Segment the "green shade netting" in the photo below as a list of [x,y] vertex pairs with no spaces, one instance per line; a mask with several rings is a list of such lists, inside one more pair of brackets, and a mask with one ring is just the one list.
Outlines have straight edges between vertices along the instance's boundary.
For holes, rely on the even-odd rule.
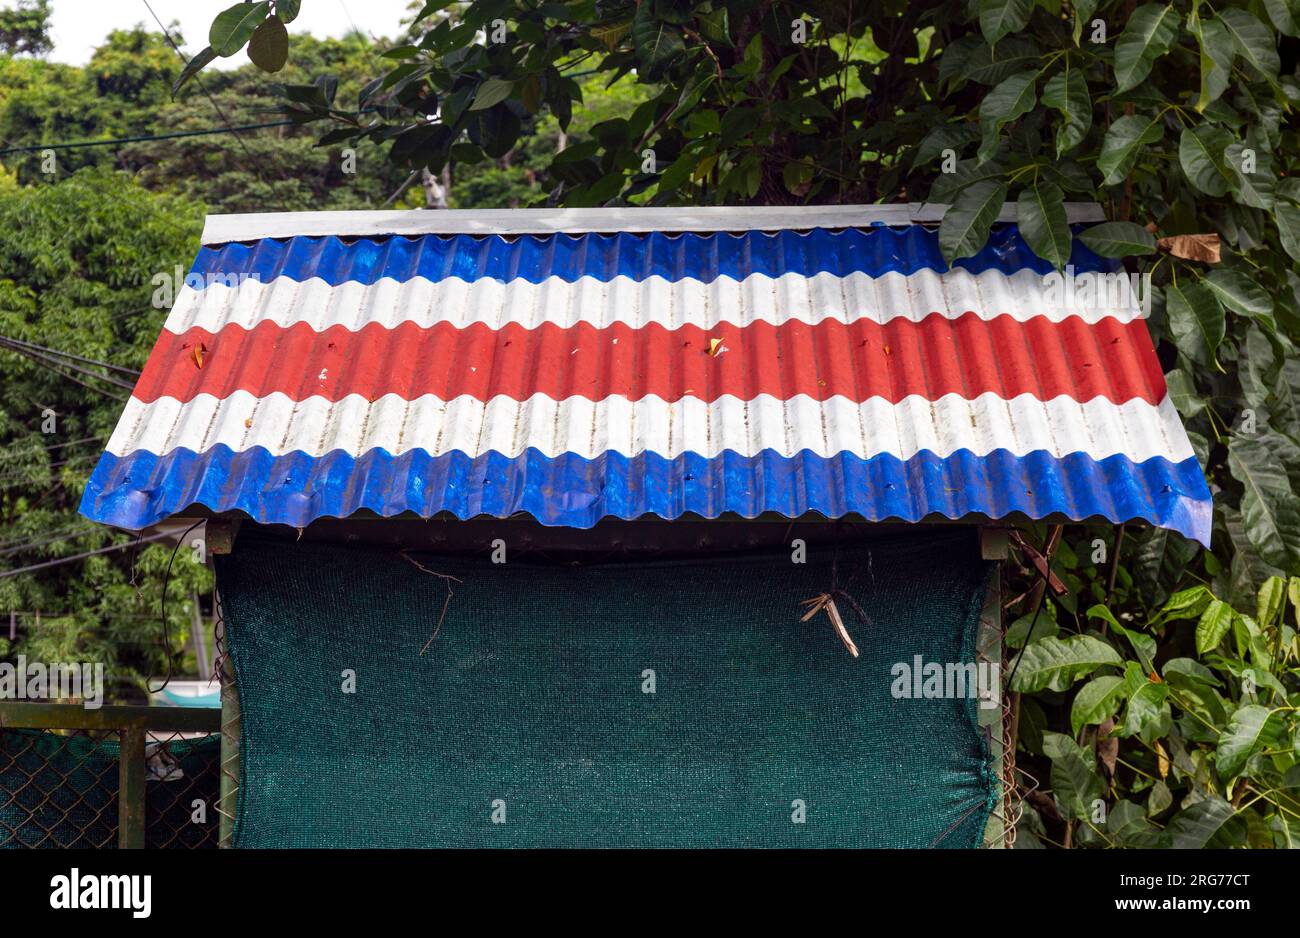
[[[974,699],[894,699],[891,667],[899,661],[972,661],[988,570],[972,532],[956,532],[810,549],[806,564],[792,563],[790,552],[568,565],[350,547],[241,538],[233,554],[217,558],[218,583],[242,700],[242,776],[235,842],[242,847],[828,847],[977,847],[998,792]],[[851,658],[823,613],[803,624],[801,602],[831,588],[833,577],[861,606],[865,622],[843,600],[838,604],[862,656]],[[355,673],[355,693],[345,693],[344,671]]]

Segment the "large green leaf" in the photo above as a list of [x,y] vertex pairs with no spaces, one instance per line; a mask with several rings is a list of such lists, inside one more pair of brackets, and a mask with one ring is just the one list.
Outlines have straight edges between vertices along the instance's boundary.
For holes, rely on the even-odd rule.
[[1196,645],[1198,654],[1204,655],[1218,647],[1230,628],[1234,614],[1231,606],[1221,600],[1215,599],[1209,604],[1200,617],[1196,630]]
[[1300,262],[1300,208],[1289,202],[1277,202],[1274,207],[1274,218],[1277,224],[1280,241],[1284,249],[1293,260]]
[[1219,19],[1227,30],[1239,55],[1265,76],[1276,76],[1281,66],[1274,33],[1249,12],[1234,7],[1220,10]]
[[1168,702],[1169,688],[1167,684],[1148,680],[1137,687],[1130,695],[1126,705],[1123,723],[1117,734],[1127,737],[1136,736],[1149,744],[1169,733],[1172,723],[1171,711]]
[[976,182],[987,180],[1001,181],[1005,175],[1005,167],[995,161],[981,162],[972,159],[959,161],[955,173],[941,173],[932,184],[928,200],[935,203],[944,204],[951,204],[960,190]]
[[1190,183],[1197,189],[1209,195],[1219,197],[1224,196],[1235,183],[1235,179],[1226,166],[1225,157],[1228,147],[1234,142],[1232,136],[1226,129],[1206,122],[1196,127],[1184,128],[1180,137],[1179,148],[1179,161],[1185,175]]
[[960,73],[963,79],[985,85],[994,85],[1016,72],[1029,68],[1039,69],[1042,50],[1036,43],[1028,39],[1012,36],[1008,36],[994,47],[984,42],[978,42],[963,63]]
[[1099,255],[1107,257],[1121,257],[1154,253],[1156,249],[1156,238],[1142,226],[1129,222],[1108,222],[1093,226],[1082,232],[1079,237],[1082,243]]
[[1122,664],[1122,658],[1109,644],[1092,636],[1076,635],[1065,639],[1047,637],[1033,642],[1025,648],[1011,681],[1012,690],[1019,692],[1032,693],[1048,689],[1060,691],[1066,690],[1076,681],[1103,666]]
[[1245,839],[1245,823],[1237,815],[1237,809],[1220,797],[1214,796],[1190,805],[1174,817],[1166,827],[1166,832],[1170,837],[1172,847],[1176,849],[1200,849],[1208,847],[1224,847],[1237,846]]
[[1270,19],[1279,32],[1292,37],[1300,35],[1300,29],[1297,25],[1296,14],[1293,10],[1291,0],[1263,0],[1263,5]]
[[1103,620],[1117,633],[1126,639],[1137,655],[1144,668],[1149,671],[1154,669],[1153,663],[1156,651],[1156,639],[1149,634],[1124,627],[1105,604],[1094,604],[1085,613],[1090,620],[1094,618]]
[[218,14],[210,26],[209,37],[210,46],[217,56],[228,57],[238,52],[249,40],[259,25],[266,19],[271,7],[269,0],[255,3],[239,3]]
[[266,18],[254,31],[248,43],[248,57],[256,66],[264,71],[272,73],[280,71],[286,63],[288,55],[288,34],[284,24],[278,17],[273,15]]
[[1239,271],[1226,268],[1219,268],[1210,273],[1203,282],[1218,298],[1222,304],[1232,311],[1251,317],[1266,316],[1272,312],[1273,304],[1266,291],[1254,280]]
[[1059,270],[1065,267],[1070,257],[1072,240],[1064,203],[1064,194],[1057,185],[1041,182],[1021,192],[1018,201],[1018,219],[1020,233],[1032,251]]
[[1205,410],[1206,404],[1190,375],[1182,369],[1174,369],[1165,376],[1170,399],[1178,412],[1185,420],[1190,420]]
[[1216,352],[1225,335],[1226,319],[1223,309],[1215,295],[1206,287],[1196,282],[1180,286],[1168,285],[1165,290],[1166,308],[1171,330],[1179,350],[1191,360],[1199,364],[1208,366],[1216,362]]
[[997,148],[999,131],[1006,124],[1029,112],[1037,101],[1036,84],[1037,72],[1025,71],[1011,76],[1000,82],[986,94],[980,106],[979,115],[983,138],[979,151],[981,161],[992,157]]
[[468,109],[470,111],[483,110],[494,106],[509,97],[514,87],[513,81],[495,77],[489,77],[480,84]]
[[[1165,846],[1163,833],[1148,820],[1147,811],[1132,801],[1120,799],[1109,812],[1106,821],[1106,828],[1121,847],[1150,848]],[[1156,786],[1162,786],[1163,782],[1157,782]],[[1153,788],[1153,792],[1159,789]]]
[[1189,19],[1189,27],[1197,38],[1200,73],[1199,95],[1195,106],[1197,111],[1203,113],[1228,87],[1232,64],[1235,57],[1235,47],[1227,28],[1217,19],[1202,21],[1195,15]]
[[1167,53],[1177,39],[1181,14],[1170,5],[1147,4],[1135,9],[1123,33],[1116,42],[1113,59],[1118,92],[1123,92],[1135,87],[1148,76],[1156,60]]
[[657,80],[686,50],[682,34],[677,27],[665,21],[655,14],[656,5],[652,3],[640,3],[632,25],[631,37],[638,59],[650,79]]
[[981,31],[988,43],[994,44],[1010,33],[1021,31],[1027,23],[1034,5],[1034,0],[979,0],[979,19]]
[[1066,67],[1046,82],[1041,99],[1043,104],[1060,112],[1064,118],[1057,132],[1056,150],[1058,157],[1072,149],[1082,142],[1092,125],[1092,103],[1083,70],[1077,67],[1071,67],[1067,61]]
[[[941,156],[944,150],[950,149],[959,154],[966,146],[979,139],[979,127],[973,123],[943,124],[931,130],[916,148],[913,165],[920,167]],[[716,114],[709,111],[699,113]]]
[[1213,600],[1214,596],[1207,587],[1198,585],[1179,591],[1170,596],[1153,620],[1152,624],[1189,619],[1199,617]]
[[1114,715],[1122,698],[1124,688],[1123,679],[1114,675],[1103,675],[1094,678],[1080,688],[1075,697],[1071,710],[1071,731],[1076,735],[1083,726],[1101,724]]
[[1224,781],[1234,778],[1241,773],[1250,757],[1260,751],[1277,748],[1283,743],[1284,727],[1280,712],[1255,704],[1249,704],[1239,708],[1230,718],[1227,726],[1220,736],[1216,753],[1216,770]]
[[1069,736],[1061,733],[1048,732],[1043,734],[1043,752],[1052,761],[1051,786],[1062,813],[1071,818],[1080,819],[1091,817],[1094,803],[1103,797],[1104,790],[1102,782],[1096,770],[1095,760],[1090,752],[1077,745]]
[[1287,580],[1280,576],[1269,576],[1261,587],[1257,595],[1256,620],[1262,629],[1267,629],[1271,628],[1277,616],[1285,607],[1287,588]]
[[1232,143],[1225,151],[1224,162],[1232,180],[1232,190],[1238,201],[1253,208],[1270,209],[1274,208],[1276,181],[1268,155],[1256,153],[1254,169],[1250,171],[1246,170],[1247,151],[1252,149],[1241,143]]
[[1098,160],[1098,167],[1102,171],[1105,184],[1113,185],[1122,181],[1134,167],[1144,146],[1158,142],[1162,139],[1164,131],[1159,117],[1147,117],[1134,114],[1119,117],[1107,131]]
[[1007,183],[990,180],[984,180],[968,186],[959,193],[942,220],[939,231],[939,243],[945,259],[950,265],[955,259],[975,254],[985,245],[991,225],[996,221],[1006,196]]
[[214,60],[217,56],[211,47],[206,47],[195,55],[188,61],[171,88],[173,97],[186,82]]
[[1230,440],[1228,457],[1230,470],[1243,487],[1241,510],[1247,536],[1263,560],[1279,568],[1290,569],[1300,556],[1300,499],[1293,493],[1286,469],[1277,456],[1277,448],[1269,445],[1262,434],[1253,436],[1234,433]]

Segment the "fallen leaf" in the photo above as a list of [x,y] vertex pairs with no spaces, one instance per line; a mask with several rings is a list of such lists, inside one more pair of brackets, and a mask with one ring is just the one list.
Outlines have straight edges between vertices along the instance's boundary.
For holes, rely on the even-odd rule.
[[1213,264],[1220,263],[1220,238],[1218,234],[1210,233],[1206,234],[1180,235],[1159,239],[1157,245],[1159,249],[1179,258]]
[[252,422],[251,418],[247,418],[244,422],[245,428],[251,428]]
[[726,347],[722,345],[722,338],[709,338],[708,354],[711,356],[716,357],[726,351]]
[[192,357],[197,367],[201,369],[203,365],[204,357],[207,350],[203,343],[199,343],[192,347],[191,352]]

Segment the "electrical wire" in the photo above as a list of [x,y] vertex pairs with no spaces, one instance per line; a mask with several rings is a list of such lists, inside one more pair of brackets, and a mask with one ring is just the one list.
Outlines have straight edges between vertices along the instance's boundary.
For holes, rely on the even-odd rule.
[[[176,53],[183,63],[183,68],[188,68],[190,61],[172,38],[169,30],[162,22],[150,4],[148,0],[142,0],[151,15],[162,31],[164,37],[168,44]],[[195,73],[194,77],[197,83],[216,111],[223,122],[230,123],[228,119],[213,95],[204,83],[200,75]],[[235,137],[243,150],[247,159],[253,162],[254,158],[243,138],[236,133]],[[254,161],[253,165],[257,168],[258,164]]]
[[35,351],[74,360],[82,363],[96,365],[122,373],[134,378],[138,378],[140,374],[139,370],[41,345],[1,334],[0,341]]
[[54,144],[44,144],[0,149],[0,156],[15,153],[37,152],[48,149],[55,150],[177,139],[270,128],[293,125],[298,122],[291,120],[242,125],[234,125],[195,131],[188,131],[74,142]]
[[[89,437],[48,446],[37,447],[33,449],[40,449],[46,452],[50,452],[70,446],[91,442],[102,441],[107,438],[104,434],[100,436]],[[4,452],[0,452],[0,463],[6,460],[20,458],[29,452],[17,446],[16,441],[12,441],[7,445],[11,448]]]
[[133,386],[114,377],[96,372],[67,360],[51,355],[13,344],[0,337],[0,348],[22,355],[45,366],[60,376],[79,384],[87,389],[124,403],[125,398],[90,384],[72,374],[59,370],[61,368],[67,368],[125,390],[129,392],[133,390]]
[[[33,470],[43,469],[48,470],[82,463],[99,457],[100,453],[82,454],[71,459],[30,467]],[[0,482],[6,482],[28,478],[29,472],[18,471],[0,475]]]
[[48,546],[59,542],[73,540],[87,535],[97,530],[93,528],[87,528],[83,530],[68,532],[64,532],[42,538],[37,538],[24,542],[6,546],[0,549],[0,557],[7,556],[36,548]]
[[0,571],[0,579],[3,579],[48,568],[131,547],[137,543],[149,543],[172,536],[168,533],[162,533],[151,537],[98,549],[67,557],[6,571]]

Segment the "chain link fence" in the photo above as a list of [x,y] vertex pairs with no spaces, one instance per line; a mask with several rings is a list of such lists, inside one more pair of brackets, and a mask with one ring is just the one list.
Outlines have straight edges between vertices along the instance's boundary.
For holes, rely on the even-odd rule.
[[114,706],[89,711],[77,705],[2,703],[0,707],[0,848],[99,848],[132,847],[198,849],[218,846],[221,747],[218,710]]

